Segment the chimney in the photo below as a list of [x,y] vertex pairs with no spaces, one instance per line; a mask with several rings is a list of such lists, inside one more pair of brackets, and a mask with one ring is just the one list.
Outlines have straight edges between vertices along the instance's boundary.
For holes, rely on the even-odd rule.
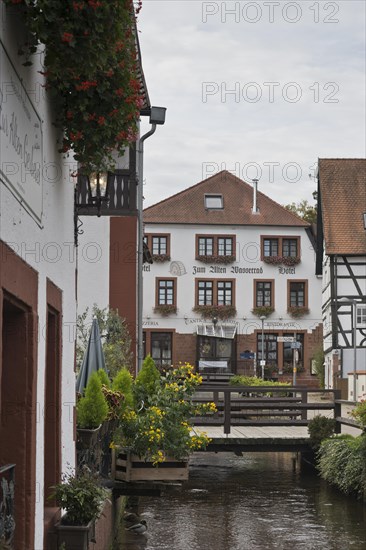
[[259,213],[259,209],[257,207],[257,199],[258,183],[258,179],[252,179],[253,185],[253,204],[252,213],[255,214]]

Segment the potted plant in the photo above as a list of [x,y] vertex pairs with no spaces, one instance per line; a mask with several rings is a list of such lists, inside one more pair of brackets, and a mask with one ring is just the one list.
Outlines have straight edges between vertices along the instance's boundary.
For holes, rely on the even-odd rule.
[[95,479],[86,469],[80,475],[66,474],[62,477],[62,482],[54,486],[54,490],[51,496],[59,507],[66,510],[66,514],[62,517],[60,522],[56,526],[58,549],[63,545],[67,548],[76,548],[79,550],[88,550],[89,542],[93,541],[95,520],[100,516],[103,504],[107,494],[106,490],[99,486]]
[[133,385],[134,406],[127,408],[121,419],[121,424],[115,435],[112,468],[113,475],[116,480],[130,481],[141,480],[183,480],[188,478],[188,459],[191,452],[206,446],[209,441],[205,434],[197,431],[192,435],[193,428],[189,421],[192,416],[217,411],[214,403],[195,405],[192,401],[192,396],[196,388],[202,381],[201,377],[193,373],[193,367],[187,363],[160,373],[156,367],[152,359],[149,355],[145,360],[142,368]]
[[89,446],[96,438],[99,430],[103,422],[107,419],[108,413],[108,405],[102,390],[102,384],[99,373],[95,372],[90,377],[85,391],[85,395],[79,398],[76,406],[78,442],[82,444],[82,446]]

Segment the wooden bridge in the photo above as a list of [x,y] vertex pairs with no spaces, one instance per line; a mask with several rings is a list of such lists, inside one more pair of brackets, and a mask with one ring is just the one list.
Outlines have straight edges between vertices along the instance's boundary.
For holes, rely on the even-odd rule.
[[310,440],[307,428],[309,420],[317,414],[321,414],[336,420],[336,433],[340,433],[342,422],[355,426],[353,422],[341,416],[340,390],[314,390],[314,388],[294,387],[254,387],[232,386],[221,384],[208,383],[199,387],[194,399],[197,403],[215,402],[218,411],[211,416],[193,418],[193,425],[206,432],[211,441],[206,450],[210,452],[231,451],[239,453],[244,451],[251,452],[257,451],[300,452],[310,450]]

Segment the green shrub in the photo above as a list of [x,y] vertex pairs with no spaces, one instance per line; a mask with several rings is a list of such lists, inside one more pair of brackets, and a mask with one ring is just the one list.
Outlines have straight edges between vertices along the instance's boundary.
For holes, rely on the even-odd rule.
[[136,377],[134,387],[134,391],[136,402],[140,402],[142,401],[147,402],[151,396],[155,393],[159,384],[160,378],[160,373],[156,366],[154,361],[151,356],[152,355],[147,355],[143,362],[142,368]]
[[104,369],[99,369],[97,372],[97,373],[102,385],[104,385],[108,388],[112,387],[111,386],[111,383],[109,378],[108,375]]
[[309,421],[308,426],[308,430],[310,437],[310,444],[313,449],[319,449],[320,445],[323,440],[331,437],[334,433],[336,425],[335,419],[326,417],[321,415],[317,415]]
[[318,469],[322,478],[328,482],[336,486],[343,492],[347,494],[353,493],[360,497],[365,494],[366,485],[365,478],[366,451],[365,436],[354,437],[349,435],[344,435],[340,436],[336,436],[331,439],[327,439],[322,442],[317,455],[318,461]]
[[361,400],[350,413],[353,418],[358,422],[363,429],[364,430],[366,430],[366,400]]
[[239,385],[250,386],[273,386],[275,387],[290,386],[290,382],[279,382],[267,380],[264,380],[261,378],[249,376],[235,375],[230,378],[230,384],[235,386]]
[[132,407],[133,405],[133,396],[132,392],[133,382],[133,378],[131,374],[127,368],[123,368],[119,370],[112,382],[112,389],[120,392],[123,394],[124,398],[122,405],[122,410],[129,406]]
[[107,418],[108,412],[108,406],[105,398],[102,392],[102,384],[97,372],[96,372],[91,375],[85,391],[85,396],[80,398],[77,404],[77,424],[79,428],[86,429],[92,429],[96,428]]

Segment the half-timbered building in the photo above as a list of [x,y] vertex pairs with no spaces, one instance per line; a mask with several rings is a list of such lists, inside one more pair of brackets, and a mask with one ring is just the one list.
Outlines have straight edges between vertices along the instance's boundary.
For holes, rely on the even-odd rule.
[[324,335],[325,369],[325,381],[327,387],[344,387],[348,383],[348,399],[357,400],[365,397],[366,359],[366,159],[320,159],[318,170],[318,189],[317,274],[323,274],[323,295],[322,304]]

